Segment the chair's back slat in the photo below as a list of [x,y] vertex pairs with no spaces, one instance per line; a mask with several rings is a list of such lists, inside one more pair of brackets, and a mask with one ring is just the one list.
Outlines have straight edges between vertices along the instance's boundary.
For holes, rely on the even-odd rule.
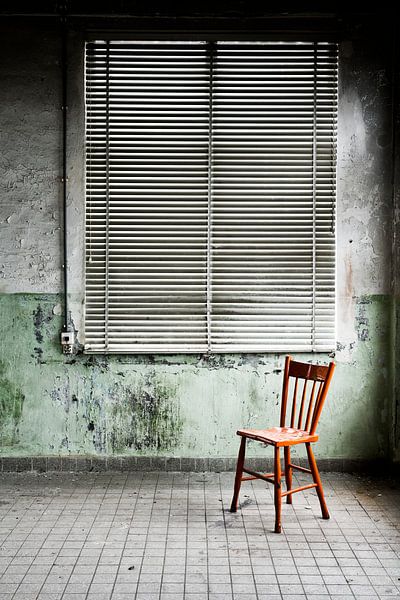
[[[281,418],[281,427],[286,426],[286,414],[289,394],[290,380],[294,380],[293,385],[293,394],[291,398],[290,423],[290,427],[294,428],[297,419],[297,428],[302,430],[304,417],[305,416],[304,430],[313,434],[315,432],[335,366],[333,362],[328,366],[304,363],[293,361],[289,355],[286,357],[284,377],[282,397]],[[300,402],[298,407],[297,398],[298,387],[300,378],[304,380],[302,393]],[[312,381],[311,389],[309,392],[308,381]]]
[[308,380],[306,379],[305,378],[303,386],[303,390],[300,408],[299,407],[298,423],[297,428],[301,430],[301,426],[303,417],[304,407],[306,399],[307,387]]
[[329,366],[325,381],[321,387],[316,404],[315,405],[311,426],[310,431],[311,436],[315,433],[319,420],[325,400],[334,371],[335,365],[332,361]]
[[317,396],[313,412],[312,413],[312,417],[310,425],[310,428],[314,420],[316,413],[317,408],[318,408],[321,397],[321,393],[322,395],[324,385],[321,381]]
[[[306,418],[305,429],[307,431],[309,430],[311,423],[311,418],[314,401],[315,390],[317,382],[314,379],[311,392],[308,409]],[[322,382],[320,382],[317,394],[317,398],[322,385]]]
[[291,414],[290,427],[294,427],[295,418],[296,412],[297,389],[298,385],[298,378],[296,378],[295,381],[293,394],[292,401],[292,410]]
[[291,360],[291,356],[286,356],[284,373],[282,391],[281,411],[280,426],[283,427],[285,426],[286,412],[287,406],[287,402],[289,387],[289,369]]

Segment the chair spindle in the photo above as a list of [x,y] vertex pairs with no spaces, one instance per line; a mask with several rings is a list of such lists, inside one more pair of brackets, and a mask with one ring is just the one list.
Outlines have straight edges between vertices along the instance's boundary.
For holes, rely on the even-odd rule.
[[292,407],[291,417],[290,426],[292,428],[294,428],[296,409],[296,403],[297,391],[298,383],[298,379],[296,376],[293,394]]
[[316,384],[317,383],[314,379],[311,392],[308,409],[307,413],[305,427],[303,428],[307,431],[309,431],[310,426],[311,422],[311,416],[313,407],[315,390]]
[[298,423],[297,427],[298,429],[302,429],[302,424],[304,408],[305,401],[308,381],[306,378],[304,381],[303,390],[300,408],[299,410]]

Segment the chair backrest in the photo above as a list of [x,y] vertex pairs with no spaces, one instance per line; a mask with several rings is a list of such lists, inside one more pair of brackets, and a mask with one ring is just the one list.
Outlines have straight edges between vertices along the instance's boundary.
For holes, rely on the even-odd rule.
[[309,432],[313,435],[315,433],[329,386],[333,375],[335,364],[332,362],[327,366],[298,362],[292,360],[291,356],[286,356],[282,394],[281,417],[280,426],[301,429]]

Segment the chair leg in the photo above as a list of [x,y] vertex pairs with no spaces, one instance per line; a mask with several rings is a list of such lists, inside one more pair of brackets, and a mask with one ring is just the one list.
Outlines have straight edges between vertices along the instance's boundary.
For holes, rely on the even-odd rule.
[[239,451],[238,456],[234,486],[234,492],[230,509],[229,511],[233,513],[237,511],[238,499],[242,480],[242,476],[245,456],[246,444],[246,438],[242,437]]
[[[292,488],[292,467],[289,466],[291,461],[291,458],[290,447],[288,446],[284,448],[285,470],[285,475],[286,487],[287,491],[291,490]],[[286,496],[286,500],[287,504],[292,504],[292,494]]]
[[274,493],[275,515],[275,533],[281,533],[281,475],[280,452],[280,448],[275,446],[274,461]]
[[316,461],[313,453],[312,448],[310,443],[306,443],[306,447],[308,456],[308,459],[314,483],[317,484],[316,489],[320,504],[322,513],[322,517],[325,519],[329,519],[330,517],[327,506],[325,500],[322,484],[319,473]]

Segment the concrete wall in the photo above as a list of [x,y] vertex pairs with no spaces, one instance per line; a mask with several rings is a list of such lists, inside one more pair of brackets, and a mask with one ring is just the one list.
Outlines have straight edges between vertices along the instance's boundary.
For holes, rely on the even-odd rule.
[[[135,455],[189,457],[227,457],[236,455],[238,441],[234,433],[238,426],[261,426],[278,420],[283,355],[159,356],[63,356],[58,342],[62,324],[61,155],[61,108],[60,42],[56,27],[3,23],[1,34],[0,134],[3,140],[0,161],[0,221],[1,225],[0,294],[0,453],[5,456],[70,455]],[[338,343],[334,359],[338,363],[333,385],[320,425],[321,438],[315,453],[324,458],[372,459],[390,456],[394,381],[393,370],[394,335],[391,258],[393,233],[391,103],[390,62],[381,41],[342,41],[340,48],[340,82],[337,233],[337,287]],[[69,282],[72,317],[80,332],[82,311],[83,177],[83,135],[81,35],[71,36],[68,154]],[[328,361],[329,355],[298,355],[298,359]],[[249,449],[254,456],[266,453],[255,446]]]

